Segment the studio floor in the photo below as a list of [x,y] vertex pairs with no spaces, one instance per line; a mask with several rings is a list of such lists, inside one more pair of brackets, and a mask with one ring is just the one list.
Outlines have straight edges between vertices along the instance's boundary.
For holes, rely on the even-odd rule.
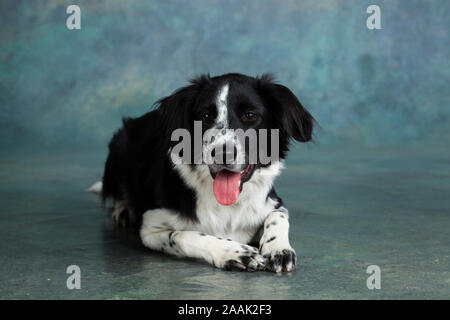
[[[37,150],[3,151],[0,158],[0,258],[0,299],[449,299],[450,288],[450,152],[437,147],[428,149],[400,147],[384,148],[328,147],[315,144],[295,149],[282,175],[276,181],[277,191],[289,208],[291,225],[290,238],[299,258],[298,270],[289,274],[230,272],[218,270],[200,261],[174,258],[143,248],[135,236],[114,229],[110,218],[101,207],[96,196],[84,190],[101,177],[106,148],[93,150],[41,148]],[[68,265],[78,265],[81,270],[81,290],[69,290],[66,286]],[[366,285],[368,265],[378,265],[381,270],[381,290],[369,290]]]

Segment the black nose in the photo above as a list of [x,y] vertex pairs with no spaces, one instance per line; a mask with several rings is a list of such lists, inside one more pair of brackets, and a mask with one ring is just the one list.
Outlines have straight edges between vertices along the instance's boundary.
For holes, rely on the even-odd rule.
[[237,155],[237,149],[235,145],[233,144],[224,144],[220,146],[218,146],[212,150],[211,155],[215,164],[220,164],[231,165],[236,163]]

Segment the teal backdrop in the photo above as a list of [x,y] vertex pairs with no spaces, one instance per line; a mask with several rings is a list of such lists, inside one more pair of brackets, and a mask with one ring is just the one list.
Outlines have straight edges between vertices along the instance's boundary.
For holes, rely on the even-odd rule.
[[[272,72],[280,82],[291,88],[316,118],[321,127],[316,133],[316,141],[326,145],[355,143],[367,145],[401,144],[422,141],[447,144],[449,136],[450,112],[449,99],[450,61],[449,57],[450,1],[404,1],[308,0],[298,1],[260,0],[118,1],[29,1],[5,0],[0,3],[0,142],[2,146],[21,145],[105,145],[123,116],[135,116],[146,112],[157,99],[170,93],[189,79],[204,72],[216,75],[231,72],[259,75],[264,72]],[[81,7],[81,30],[67,30],[66,25],[66,9],[71,3]],[[369,30],[366,26],[366,9],[372,3],[381,7],[381,30]]]
[[[450,228],[450,39],[450,0],[146,0],[139,1],[113,0],[0,0],[0,262],[0,299],[410,299],[448,299],[450,290],[449,232]],[[99,198],[85,190],[102,177],[108,141],[121,124],[121,117],[141,115],[149,110],[153,103],[204,72],[216,75],[231,72],[259,75],[271,71],[280,82],[291,88],[320,124],[315,133],[315,143],[298,144],[291,150],[283,173],[275,182],[276,189],[289,211],[289,238],[299,260],[297,272],[277,276],[268,272],[243,273],[224,272],[196,260],[175,258],[143,248],[138,237],[114,228],[109,211],[103,209]],[[67,290],[67,266],[78,265],[82,270],[81,290]],[[366,8],[373,3],[381,8],[381,30],[368,30]],[[78,5],[81,10],[81,30],[66,29],[67,6]],[[367,289],[367,267],[375,264],[381,268],[381,290]]]

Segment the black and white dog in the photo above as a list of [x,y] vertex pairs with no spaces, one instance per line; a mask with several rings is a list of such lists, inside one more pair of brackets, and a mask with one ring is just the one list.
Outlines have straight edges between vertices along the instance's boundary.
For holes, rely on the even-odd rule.
[[[282,168],[291,138],[303,142],[311,140],[314,119],[288,88],[274,82],[271,76],[265,75],[256,78],[234,73],[215,77],[203,76],[191,81],[189,85],[160,100],[154,110],[138,118],[124,119],[123,126],[111,140],[102,183],[98,183],[92,187],[102,194],[104,200],[112,199],[116,205],[112,216],[118,222],[127,221],[138,228],[142,242],[146,247],[181,257],[200,258],[219,268],[253,271],[266,270],[277,272],[294,270],[296,265],[296,255],[288,240],[288,211],[273,189],[273,181]],[[251,164],[249,153],[251,148],[242,145],[229,130],[274,130],[278,133],[276,145],[279,158],[264,164],[258,159]],[[194,135],[194,123],[200,123],[202,138],[208,130],[215,129],[214,134],[200,141],[200,153],[208,152],[225,161],[208,163],[176,161],[182,157],[192,159],[199,153],[192,147],[176,154],[172,152],[176,144],[172,135],[178,128]],[[258,139],[256,149],[261,148],[262,143]]]

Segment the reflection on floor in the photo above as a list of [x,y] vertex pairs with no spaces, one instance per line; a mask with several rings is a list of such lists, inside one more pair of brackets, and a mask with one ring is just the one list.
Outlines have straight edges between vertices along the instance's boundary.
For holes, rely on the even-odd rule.
[[[289,208],[291,217],[291,241],[300,258],[300,267],[295,273],[278,275],[265,272],[249,273],[236,273],[217,270],[199,261],[173,258],[143,248],[137,238],[129,234],[115,230],[96,197],[84,191],[92,183],[100,179],[106,150],[56,150],[25,151],[3,154],[0,159],[0,196],[1,202],[0,245],[0,281],[1,285],[0,298],[127,299],[358,299],[448,298],[450,290],[450,235],[450,151],[409,149],[342,149],[313,145],[295,149],[283,174],[276,182],[277,190]],[[77,264],[81,269],[81,290],[68,290],[66,286],[66,267]],[[381,268],[381,290],[368,290],[366,268],[373,263]]]

